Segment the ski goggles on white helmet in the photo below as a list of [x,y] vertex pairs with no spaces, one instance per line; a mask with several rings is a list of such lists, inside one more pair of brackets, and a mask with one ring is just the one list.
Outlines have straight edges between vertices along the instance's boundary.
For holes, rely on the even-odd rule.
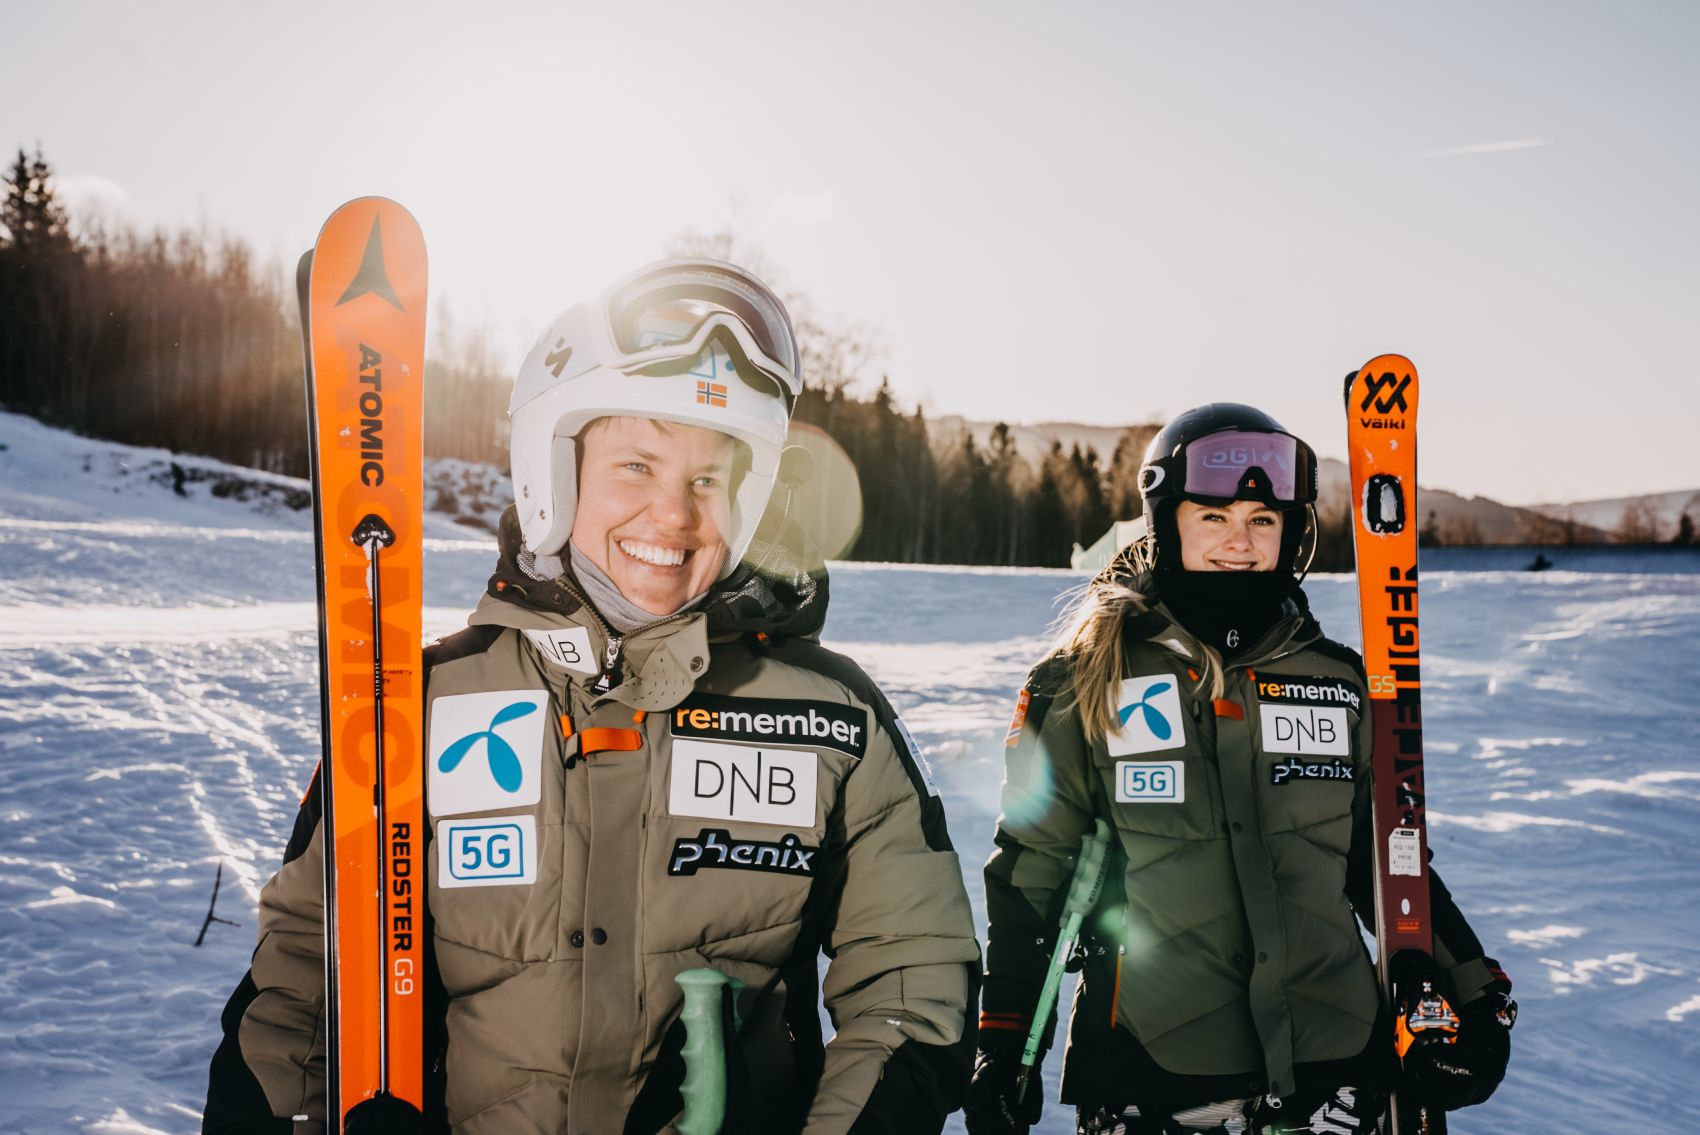
[[1314,503],[1316,496],[1316,461],[1308,444],[1285,432],[1228,428],[1191,440],[1178,452],[1146,464],[1141,471],[1141,493],[1181,496],[1209,504],[1223,505],[1238,500],[1257,500],[1272,508],[1291,508]]
[[746,365],[774,380],[789,405],[801,394],[801,356],[784,305],[765,285],[731,266],[705,260],[661,262],[612,285],[602,300],[608,351],[601,360],[604,365],[628,372],[651,369],[670,362],[688,362],[701,356],[716,333],[726,336]]

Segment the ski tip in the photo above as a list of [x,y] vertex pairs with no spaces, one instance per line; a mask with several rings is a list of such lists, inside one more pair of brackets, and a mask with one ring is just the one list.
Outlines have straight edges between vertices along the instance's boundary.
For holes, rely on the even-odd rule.
[[1343,397],[1348,406],[1350,405],[1352,389],[1359,373],[1355,370],[1345,376],[1343,388]]
[[1414,365],[1408,357],[1394,353],[1387,353],[1376,356],[1364,364],[1358,373],[1363,374],[1374,374],[1395,373],[1414,376],[1416,372]]

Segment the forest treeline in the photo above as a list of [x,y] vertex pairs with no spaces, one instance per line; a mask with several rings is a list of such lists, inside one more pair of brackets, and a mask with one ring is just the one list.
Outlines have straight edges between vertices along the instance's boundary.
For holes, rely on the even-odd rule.
[[[6,176],[0,239],[0,405],[91,436],[205,455],[266,471],[304,476],[307,469],[300,331],[289,266],[261,262],[242,239],[201,230],[141,232],[103,224],[75,225],[53,193],[52,168],[42,154],[19,151]],[[870,395],[857,392],[869,350],[865,336],[814,320],[801,297],[787,297],[797,309],[809,386],[796,415],[831,434],[857,466],[866,518],[851,558],[917,562],[1066,566],[1072,543],[1091,544],[1116,517],[1137,512],[1132,459],[1120,449],[1107,466],[1092,449],[1055,447],[1035,465],[1017,453],[1009,428],[1000,426],[986,447],[967,434],[938,440],[919,408],[905,412],[883,380]],[[506,466],[506,401],[511,380],[486,332],[460,326],[440,305],[434,311],[427,359],[426,442],[428,454]],[[685,239],[725,245],[719,237]]]
[[[19,150],[6,175],[0,222],[0,405],[87,435],[209,456],[270,472],[306,476],[307,456],[299,319],[293,293],[293,266],[262,262],[242,239],[201,229],[141,232],[121,225],[72,222],[53,190],[52,168],[38,149],[33,156]],[[1019,452],[1012,429],[1002,423],[978,440],[965,429],[949,433],[929,424],[921,408],[903,409],[884,378],[868,392],[875,336],[816,317],[806,295],[789,292],[809,382],[796,416],[823,429],[847,452],[860,477],[865,519],[849,559],[1022,566],[1067,566],[1072,545],[1091,546],[1114,520],[1138,516],[1137,466],[1155,425],[1128,427],[1107,458],[1090,447],[1054,445],[1033,459]],[[426,453],[506,467],[506,403],[511,377],[484,329],[461,326],[441,303],[432,312],[426,371]],[[766,279],[777,274],[725,234],[687,234],[673,241],[672,254],[713,254],[746,263]],[[1322,515],[1316,570],[1338,570],[1352,562],[1346,514]],[[1452,543],[1430,518],[1425,541]]]

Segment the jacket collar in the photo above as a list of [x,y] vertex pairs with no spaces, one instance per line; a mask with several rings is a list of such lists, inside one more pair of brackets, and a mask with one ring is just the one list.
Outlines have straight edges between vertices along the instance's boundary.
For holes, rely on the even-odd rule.
[[[1137,594],[1124,625],[1131,637],[1152,642],[1194,663],[1204,657],[1204,647],[1154,595],[1150,572],[1135,572],[1116,576],[1113,581]],[[1283,614],[1253,645],[1228,663],[1229,668],[1250,668],[1265,664],[1304,648],[1322,637],[1321,628],[1312,615],[1303,588],[1296,588],[1283,605]]]
[[[672,709],[686,697],[710,664],[707,621],[702,612],[688,612],[621,636],[619,648],[622,679],[601,697],[647,711]],[[605,623],[580,606],[571,611],[545,609],[508,599],[505,586],[500,593],[483,595],[468,624],[492,625],[539,633],[581,629],[588,640],[589,656],[586,669],[564,666],[549,657],[537,643],[528,641],[527,649],[536,653],[542,666],[571,672],[590,681],[607,656],[610,638]]]

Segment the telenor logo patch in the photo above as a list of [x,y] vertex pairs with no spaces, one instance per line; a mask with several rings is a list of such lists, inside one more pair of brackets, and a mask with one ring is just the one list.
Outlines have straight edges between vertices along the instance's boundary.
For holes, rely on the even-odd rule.
[[1354,686],[1342,680],[1322,677],[1302,677],[1273,676],[1258,679],[1255,688],[1261,701],[1277,703],[1322,706],[1344,706],[1361,713],[1361,694]]
[[1115,705],[1118,728],[1106,736],[1107,753],[1117,756],[1179,748],[1186,744],[1182,708],[1176,680],[1173,675],[1159,674],[1126,679],[1112,686],[1110,693]]
[[672,736],[816,748],[829,748],[860,759],[866,751],[867,711],[839,703],[806,700],[741,698],[698,693],[670,712],[669,718]]
[[541,760],[549,694],[540,690],[517,690],[441,696],[431,700],[427,772],[427,803],[432,816],[535,805],[541,798]]

